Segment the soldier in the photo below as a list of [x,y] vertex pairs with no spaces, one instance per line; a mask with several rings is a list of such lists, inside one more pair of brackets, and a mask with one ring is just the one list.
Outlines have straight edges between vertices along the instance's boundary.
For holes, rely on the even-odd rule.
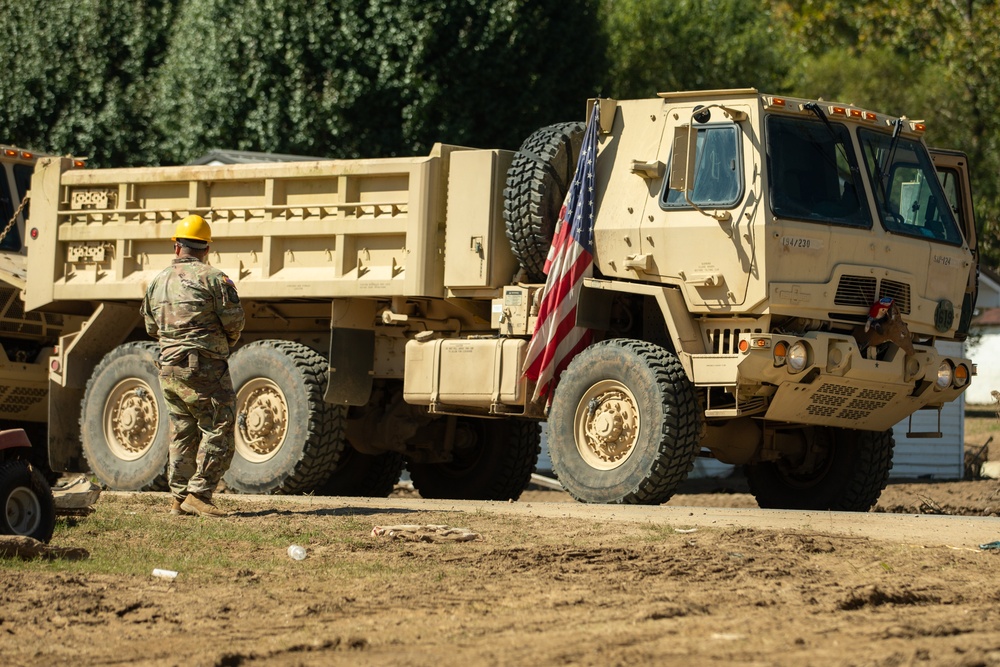
[[175,257],[171,265],[158,274],[149,285],[141,309],[148,335],[159,340],[160,383],[168,409],[171,441],[169,448],[168,481],[173,498],[170,513],[176,515],[189,514],[212,517],[226,516],[226,512],[213,505],[212,495],[231,462],[234,452],[235,394],[226,359],[239,339],[246,318],[233,282],[223,272],[206,264],[211,236],[210,225],[199,215],[189,215],[179,222],[173,238]]

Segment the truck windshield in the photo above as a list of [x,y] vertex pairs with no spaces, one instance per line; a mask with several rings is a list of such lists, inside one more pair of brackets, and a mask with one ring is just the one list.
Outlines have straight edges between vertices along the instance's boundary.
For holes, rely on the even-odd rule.
[[840,124],[823,122],[819,120],[770,116],[767,120],[767,166],[770,185],[770,202],[773,213],[777,216],[826,223],[870,228],[871,221],[867,207],[861,205],[858,193],[863,191],[858,178],[859,172],[847,128]]
[[918,141],[899,136],[894,145],[890,134],[863,129],[859,133],[865,164],[874,189],[883,226],[889,231],[906,235],[929,239],[955,245],[961,245],[962,239],[949,202],[942,188],[934,166],[924,146]]

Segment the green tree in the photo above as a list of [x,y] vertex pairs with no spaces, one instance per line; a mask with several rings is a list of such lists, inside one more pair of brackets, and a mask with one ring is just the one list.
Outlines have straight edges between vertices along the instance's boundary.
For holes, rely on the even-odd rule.
[[604,0],[603,11],[609,46],[608,90],[615,98],[649,97],[660,91],[755,87],[778,92],[788,70],[788,38],[775,29],[769,2],[737,0]]
[[597,94],[603,55],[597,25],[596,0],[507,0],[489,3],[466,0],[192,0],[183,5],[158,83],[158,126],[168,161],[185,161],[212,146],[341,157],[368,157],[425,152],[434,141],[515,148],[524,136],[539,125],[583,116],[585,97]]
[[0,30],[7,38],[8,48],[0,50],[0,122],[4,129],[4,140],[37,150],[89,156],[95,165],[110,166],[156,162],[157,144],[151,122],[152,113],[149,72],[156,70],[172,22],[173,0],[49,0],[33,3],[0,0]]

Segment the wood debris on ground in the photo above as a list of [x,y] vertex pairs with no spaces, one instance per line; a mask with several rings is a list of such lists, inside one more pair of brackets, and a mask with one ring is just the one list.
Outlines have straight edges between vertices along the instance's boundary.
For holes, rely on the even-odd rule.
[[374,526],[371,532],[372,537],[386,537],[403,541],[424,542],[461,542],[478,540],[482,539],[481,535],[466,528],[458,528],[445,525],[428,525],[404,524],[392,526]]

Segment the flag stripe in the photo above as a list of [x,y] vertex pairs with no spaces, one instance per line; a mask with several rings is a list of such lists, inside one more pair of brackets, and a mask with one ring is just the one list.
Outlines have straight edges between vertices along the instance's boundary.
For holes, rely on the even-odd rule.
[[551,397],[551,391],[560,374],[575,355],[589,344],[591,336],[589,329],[576,326],[577,305],[583,280],[593,274],[593,235],[594,191],[599,105],[595,105],[587,126],[574,178],[561,210],[555,233],[544,267],[547,278],[533,335],[529,344],[523,369],[524,375],[536,382],[533,401],[545,396]]

